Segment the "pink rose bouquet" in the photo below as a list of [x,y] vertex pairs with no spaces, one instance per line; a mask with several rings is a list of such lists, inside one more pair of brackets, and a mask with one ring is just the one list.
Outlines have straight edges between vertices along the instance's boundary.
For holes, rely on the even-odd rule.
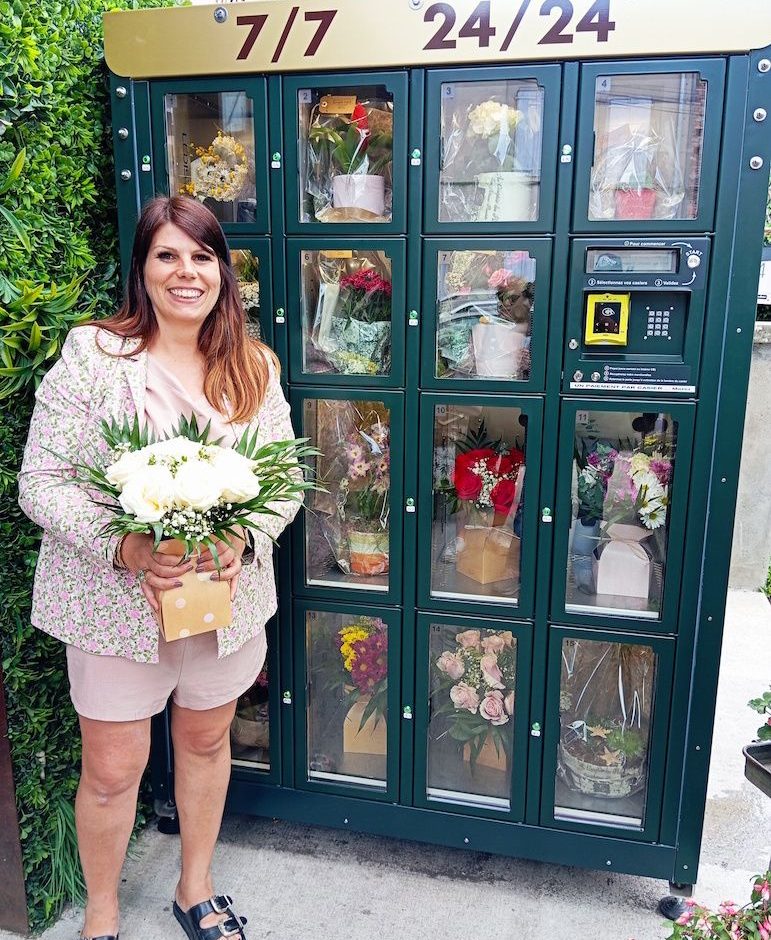
[[448,726],[449,735],[457,742],[461,751],[468,744],[472,769],[487,740],[492,740],[498,754],[511,754],[513,739],[512,725],[516,678],[516,641],[510,631],[477,630],[471,629],[456,634],[454,649],[444,649],[433,662],[432,693],[432,720]]

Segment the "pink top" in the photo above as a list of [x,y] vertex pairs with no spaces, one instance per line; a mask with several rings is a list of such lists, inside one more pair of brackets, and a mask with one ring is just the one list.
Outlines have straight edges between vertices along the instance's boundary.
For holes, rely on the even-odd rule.
[[213,443],[222,438],[222,445],[231,446],[238,442],[238,436],[232,426],[228,424],[222,414],[211,406],[203,393],[198,397],[192,396],[182,385],[176,377],[148,352],[147,365],[145,409],[145,416],[148,423],[157,435],[161,437],[172,434],[172,429],[177,426],[181,415],[189,419],[195,414],[200,431],[211,421],[209,441]]

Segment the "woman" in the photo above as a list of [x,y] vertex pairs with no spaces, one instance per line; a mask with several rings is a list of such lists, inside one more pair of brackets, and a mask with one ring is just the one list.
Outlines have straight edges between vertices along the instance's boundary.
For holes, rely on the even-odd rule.
[[151,716],[162,710],[171,694],[176,798],[181,834],[181,868],[173,912],[191,940],[245,936],[228,896],[215,896],[210,868],[230,775],[229,730],[238,697],[253,683],[266,657],[265,623],[277,608],[271,542],[295,515],[298,503],[274,503],[279,516],[264,516],[265,533],[254,536],[254,563],[243,564],[244,541],[218,545],[221,571],[217,573],[210,551],[197,558],[196,569],[231,582],[233,624],[223,630],[166,643],[157,629],[158,592],[179,586],[179,577],[195,564],[153,552],[152,537],[141,533],[107,540],[98,533],[111,514],[93,503],[82,487],[54,485],[68,474],[67,463],[97,452],[108,458],[100,432],[100,421],[137,417],[159,435],[167,435],[183,414],[196,416],[201,427],[211,420],[211,439],[234,443],[249,423],[258,428],[261,442],[294,438],[273,352],[247,335],[244,316],[224,234],[213,214],[192,198],[157,198],[147,205],[137,225],[125,302],[114,317],[71,330],[58,361],[40,385],[19,481],[21,507],[44,531],[34,586],[32,624],[66,642],[72,700],[79,715],[83,746],[82,773],[76,800],[77,832],[87,891],[84,938],[118,938],[118,882],[135,815],[138,786],[149,755]]

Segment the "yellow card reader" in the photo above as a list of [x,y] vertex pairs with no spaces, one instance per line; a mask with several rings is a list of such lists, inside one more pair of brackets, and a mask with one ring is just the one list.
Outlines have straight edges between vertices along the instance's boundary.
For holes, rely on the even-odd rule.
[[630,293],[613,294],[609,293],[588,293],[587,298],[585,332],[585,345],[612,345],[625,346],[627,342],[630,301]]

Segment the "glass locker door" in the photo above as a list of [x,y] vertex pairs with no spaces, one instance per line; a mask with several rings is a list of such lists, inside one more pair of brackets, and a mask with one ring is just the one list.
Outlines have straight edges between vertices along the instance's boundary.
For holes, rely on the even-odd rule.
[[323,489],[309,492],[297,523],[293,527],[294,592],[305,597],[355,603],[400,604],[402,579],[403,433],[403,394],[380,389],[294,388],[290,396],[298,435],[307,438],[321,453],[309,462],[313,476]]
[[679,233],[711,230],[713,226],[725,67],[723,61],[673,60],[665,62],[597,63],[582,65],[576,169],[577,190],[574,211],[574,231]]
[[542,404],[541,399],[468,395],[464,396],[427,392],[422,394],[419,455],[418,600],[419,608],[493,616],[531,617],[533,605],[538,471],[541,451]]
[[530,687],[531,626],[506,620],[423,613],[419,614],[416,653],[415,776],[414,805],[446,811],[519,821],[524,813]]
[[408,85],[406,72],[306,75],[284,78],[284,140],[287,232],[291,233],[360,234],[378,235],[404,233],[406,224],[407,178],[406,147]]
[[193,79],[151,84],[151,100],[155,161],[158,185],[169,195],[189,195],[203,202],[219,220],[226,234],[265,233],[270,232],[267,136],[267,110],[266,83],[263,78],[245,77],[204,80]]
[[556,185],[557,143],[561,68],[557,66],[507,67],[428,71],[426,86],[427,94],[425,157],[424,226],[426,232],[463,234],[545,232],[552,228]]
[[239,697],[234,718],[230,728],[231,758],[234,775],[240,775],[242,779],[254,779],[255,773],[263,783],[281,784],[281,732],[279,664],[279,611],[266,625],[268,651],[264,665],[251,687]]
[[641,401],[567,400],[563,404],[558,457],[558,488],[555,512],[554,575],[552,582],[552,617],[556,620],[596,626],[605,626],[609,618],[628,627],[649,632],[676,633],[685,518],[688,496],[695,407],[682,403]]
[[547,715],[544,738],[541,821],[543,825],[608,835],[614,833],[626,839],[656,841],[660,823],[675,641],[667,638],[634,636],[604,631],[554,627],[550,631],[547,689]]
[[423,259],[422,346],[421,387],[457,391],[507,392],[517,394],[544,389],[546,341],[550,289],[551,243],[548,239],[453,239],[425,239]]
[[322,238],[313,236],[306,238],[290,238],[287,242],[290,375],[292,382],[342,386],[403,387],[405,370],[406,276],[405,239]]
[[248,332],[252,336],[273,347],[273,291],[270,241],[266,238],[246,238],[235,236],[228,239],[233,269],[236,276],[238,288],[246,315]]
[[297,732],[295,738],[295,785],[303,789],[390,801],[397,800],[398,783],[401,617],[399,610],[355,606],[326,602],[308,601],[295,603],[295,675]]

